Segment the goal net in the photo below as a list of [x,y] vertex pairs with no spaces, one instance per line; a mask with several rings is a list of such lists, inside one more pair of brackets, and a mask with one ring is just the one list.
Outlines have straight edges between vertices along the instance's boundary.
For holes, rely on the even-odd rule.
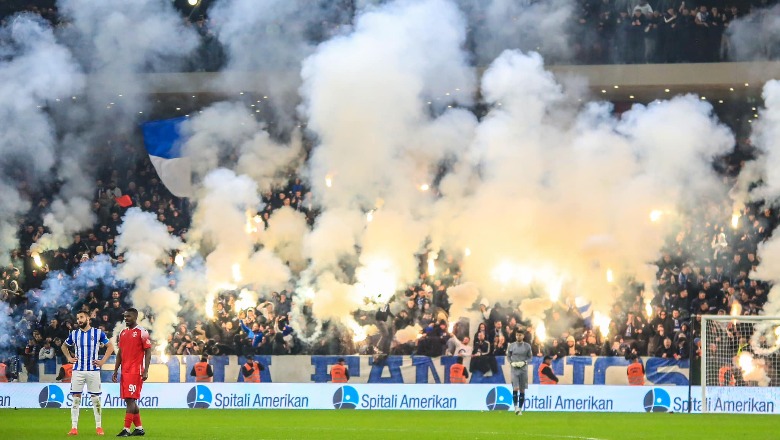
[[778,367],[780,367],[780,317],[750,316],[706,316],[702,317],[700,356],[701,354],[702,399],[701,412],[762,412],[762,408],[772,402],[777,402],[780,397],[780,382],[778,382]]

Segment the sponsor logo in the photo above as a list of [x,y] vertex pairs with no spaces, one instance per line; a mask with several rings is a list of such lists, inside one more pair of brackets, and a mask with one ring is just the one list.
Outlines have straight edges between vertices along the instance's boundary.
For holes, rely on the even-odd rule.
[[646,412],[669,412],[671,408],[671,399],[669,393],[660,388],[654,388],[647,392],[644,398],[644,408]]
[[207,386],[203,385],[196,385],[188,392],[187,399],[187,404],[189,408],[208,408],[211,406],[213,399],[211,391]]
[[513,398],[512,394],[508,388],[497,386],[489,391],[486,398],[486,405],[488,410],[495,411],[493,410],[504,411],[509,410],[513,405]]
[[39,404],[41,408],[61,408],[65,401],[65,396],[62,390],[59,386],[54,385],[50,385],[44,387],[39,394]]
[[356,389],[349,385],[345,385],[336,390],[333,396],[333,404],[335,409],[355,409],[359,403],[360,397]]

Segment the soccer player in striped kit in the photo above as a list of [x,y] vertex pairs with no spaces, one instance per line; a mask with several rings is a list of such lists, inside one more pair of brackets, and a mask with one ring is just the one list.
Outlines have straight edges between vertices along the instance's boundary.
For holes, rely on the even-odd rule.
[[[82,394],[85,384],[91,399],[96,425],[96,431],[98,435],[105,435],[102,428],[101,387],[101,381],[100,374],[101,368],[114,351],[113,345],[102,330],[90,327],[90,316],[85,312],[80,310],[77,314],[77,323],[78,329],[71,331],[62,346],[62,350],[68,362],[74,364],[70,392],[73,396],[73,401],[71,411],[72,428],[68,435],[78,435],[78,421]],[[99,358],[99,349],[103,346],[107,347],[103,357]],[[69,347],[73,347],[75,353],[71,354]]]

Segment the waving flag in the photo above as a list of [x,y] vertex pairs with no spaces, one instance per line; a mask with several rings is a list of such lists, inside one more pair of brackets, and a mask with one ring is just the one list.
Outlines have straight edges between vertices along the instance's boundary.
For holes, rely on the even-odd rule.
[[192,197],[192,190],[191,163],[189,158],[182,157],[181,150],[184,140],[180,132],[181,123],[187,118],[183,117],[168,120],[152,121],[142,124],[144,143],[150,159],[162,182],[172,194],[178,197]]
[[585,298],[577,296],[579,297],[575,297],[575,305],[577,308],[584,321],[586,328],[592,328],[593,322],[593,310],[591,301]]
[[125,208],[131,207],[133,203],[131,198],[127,195],[124,195],[119,197],[115,198],[115,200],[120,207]]

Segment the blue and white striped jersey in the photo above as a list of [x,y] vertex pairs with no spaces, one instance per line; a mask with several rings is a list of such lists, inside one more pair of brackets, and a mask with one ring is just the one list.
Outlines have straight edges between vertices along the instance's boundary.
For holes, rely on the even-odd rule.
[[69,346],[75,348],[75,356],[76,362],[74,366],[74,371],[98,371],[101,369],[93,365],[93,361],[99,359],[99,350],[100,344],[108,344],[109,340],[106,335],[102,330],[95,328],[91,328],[85,332],[80,329],[71,331],[64,343]]

